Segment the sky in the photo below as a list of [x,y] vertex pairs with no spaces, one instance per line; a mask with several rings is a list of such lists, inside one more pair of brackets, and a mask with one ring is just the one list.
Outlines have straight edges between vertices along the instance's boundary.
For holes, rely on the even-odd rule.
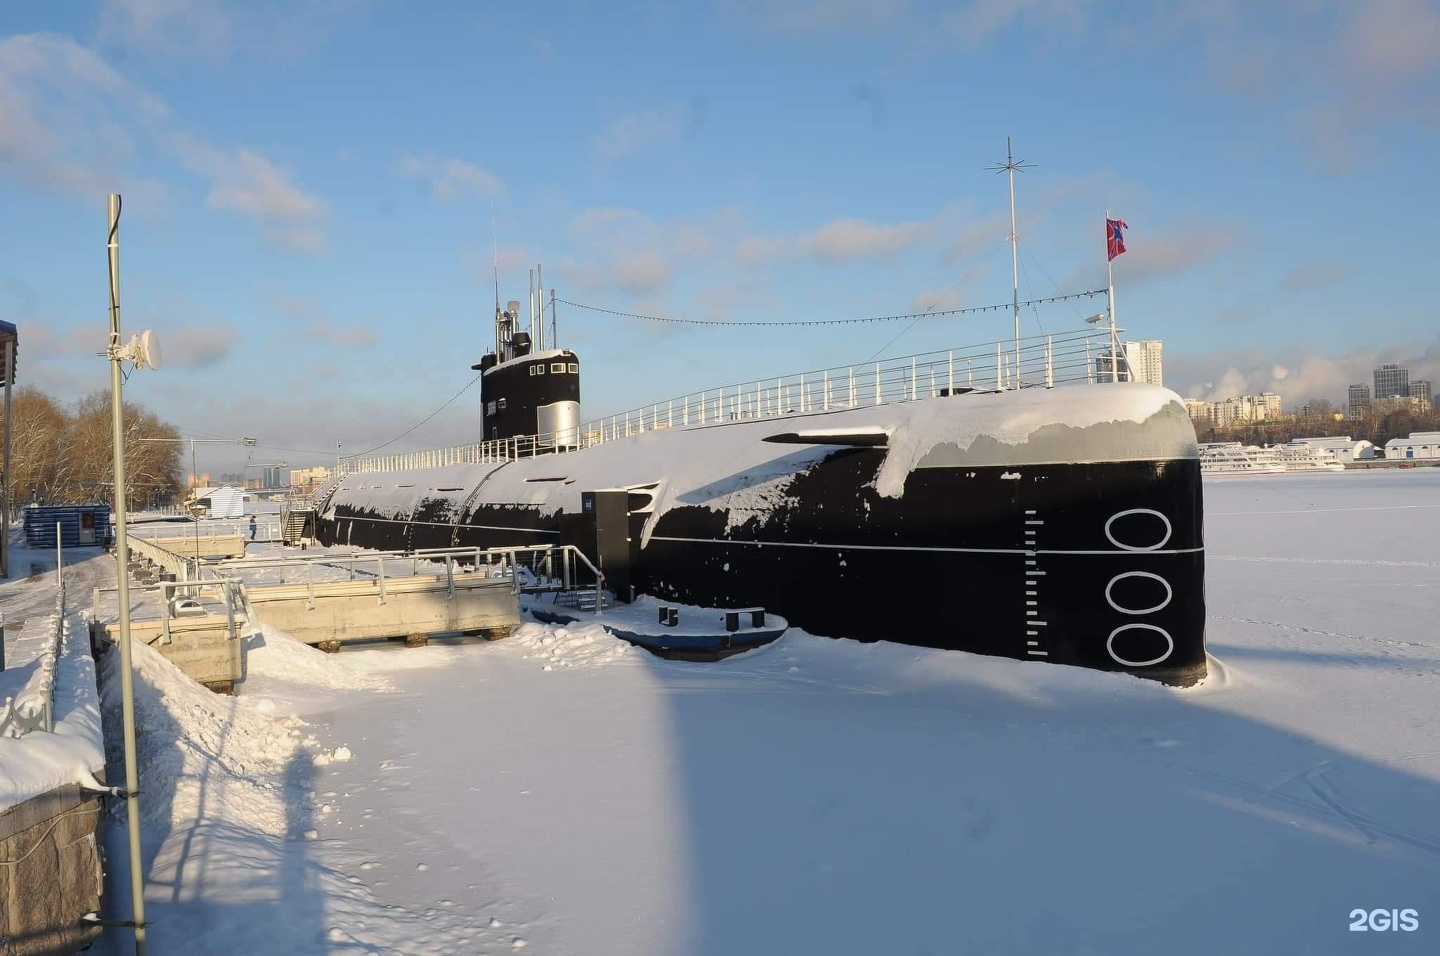
[[[257,446],[200,445],[201,472],[286,461],[297,468],[372,449],[411,450],[479,440],[479,388],[471,368],[492,343],[496,261],[501,300],[527,300],[531,267],[567,302],[668,317],[735,321],[836,319],[1006,303],[1012,297],[1007,183],[992,170],[1012,137],[1016,157],[1033,164],[1016,182],[1022,300],[1105,287],[1104,214],[1126,220],[1128,252],[1115,261],[1116,317],[1130,337],[1164,340],[1166,385],[1195,398],[1277,390],[1290,408],[1317,396],[1337,403],[1381,361],[1408,362],[1413,378],[1440,378],[1440,316],[1419,279],[1433,272],[1440,95],[1440,0],[1161,3],[1126,0],[711,0],[707,2],[403,3],[398,0],[78,0],[61,4],[0,3],[0,317],[20,327],[19,380],[68,402],[107,386],[106,194],[120,192],[121,321],[125,333],[157,330],[165,363],[130,375],[125,393],[194,438],[257,437]],[[585,420],[727,383],[1007,338],[1012,330],[1005,311],[891,323],[795,328],[684,328],[558,306],[559,344],[580,353]],[[1026,309],[1024,332],[1071,330],[1104,304],[1085,299]]]

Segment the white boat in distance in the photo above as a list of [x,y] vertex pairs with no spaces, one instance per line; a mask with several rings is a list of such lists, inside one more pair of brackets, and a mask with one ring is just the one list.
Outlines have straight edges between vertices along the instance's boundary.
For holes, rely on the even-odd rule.
[[1344,465],[1333,451],[1298,442],[1266,448],[1231,443],[1211,443],[1199,445],[1202,476],[1226,476],[1265,475],[1274,476],[1287,474],[1344,471]]

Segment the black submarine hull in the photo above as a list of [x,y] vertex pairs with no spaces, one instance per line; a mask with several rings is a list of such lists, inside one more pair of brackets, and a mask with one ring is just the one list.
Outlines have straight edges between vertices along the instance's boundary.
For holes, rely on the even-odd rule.
[[[1117,671],[1185,686],[1205,676],[1203,501],[1193,430],[1177,398],[1163,389],[1126,384],[930,399],[898,405],[656,431],[573,452],[492,464],[347,476],[322,505],[321,542],[381,548],[518,545],[561,541],[585,490],[644,489],[632,524],[638,537],[630,582],[638,593],[701,606],[764,606],[811,633],[869,641],[878,640]],[[883,429],[884,444],[867,446],[843,437],[847,429]],[[766,443],[784,431],[788,444]]]

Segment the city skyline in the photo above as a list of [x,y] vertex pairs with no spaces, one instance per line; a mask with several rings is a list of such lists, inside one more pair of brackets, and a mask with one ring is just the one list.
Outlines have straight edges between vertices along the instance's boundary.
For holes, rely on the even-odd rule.
[[[1132,340],[1165,340],[1165,384],[1188,398],[1267,393],[1340,402],[1379,363],[1406,362],[1417,380],[1440,378],[1440,341],[1407,279],[1423,272],[1435,187],[1423,157],[1434,152],[1434,55],[1422,39],[1440,24],[1436,2],[1263,8],[1229,3],[1176,13],[1143,3],[716,2],[613,11],[574,1],[539,19],[520,8],[301,1],[284,5],[90,0],[53,6],[10,5],[0,32],[0,94],[8,105],[0,188],[14,241],[0,276],[0,316],[20,326],[20,380],[69,403],[104,386],[104,194],[121,192],[121,318],[127,332],[158,329],[168,364],[127,385],[127,394],[191,437],[260,437],[254,460],[333,465],[334,452],[401,451],[476,440],[480,417],[471,368],[490,341],[497,258],[501,300],[523,299],[534,263],[563,300],[645,315],[740,322],[842,319],[1002,304],[997,312],[849,326],[750,329],[671,326],[559,306],[559,341],[583,357],[583,417],[596,418],[708,386],[1010,337],[1011,265],[1006,183],[989,172],[1013,136],[1016,157],[1032,164],[1016,181],[1021,300],[1105,288],[1104,215],[1127,220],[1127,252],[1114,261],[1118,321]],[[1104,297],[1025,308],[1023,333],[1081,327]],[[201,450],[200,468],[236,473],[248,452],[215,444]],[[1380,206],[1386,226],[1359,245],[1339,240]],[[1118,86],[1096,63],[1125,63]]]

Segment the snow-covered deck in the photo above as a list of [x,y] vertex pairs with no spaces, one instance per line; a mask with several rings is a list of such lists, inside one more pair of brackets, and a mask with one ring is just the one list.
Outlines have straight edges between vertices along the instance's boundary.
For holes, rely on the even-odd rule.
[[777,418],[907,402],[974,391],[990,392],[1096,382],[1095,359],[1109,349],[1109,330],[1086,328],[892,358],[858,365],[821,369],[718,387],[672,398],[588,422],[563,434],[524,436],[393,455],[340,458],[339,474],[399,471],[507,461],[542,453],[586,448],[651,431],[727,422]]

